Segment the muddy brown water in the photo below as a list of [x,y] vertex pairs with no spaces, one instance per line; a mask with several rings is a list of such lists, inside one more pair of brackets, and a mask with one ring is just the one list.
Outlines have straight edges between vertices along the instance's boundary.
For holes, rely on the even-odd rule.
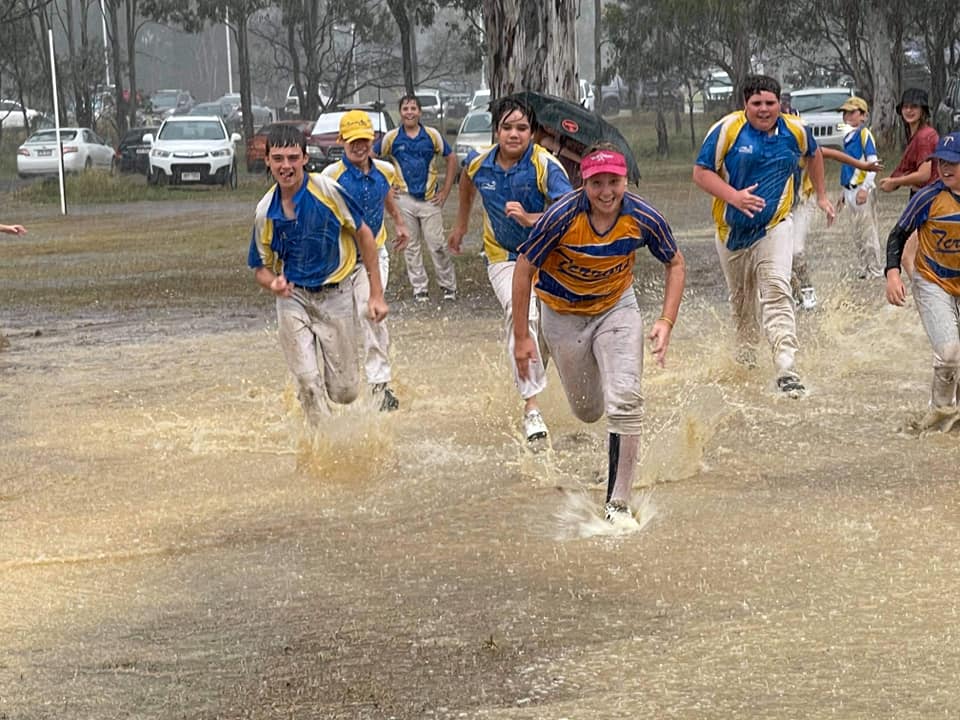
[[[647,432],[636,504],[645,523],[639,532],[615,537],[596,519],[606,462],[604,424],[584,426],[571,417],[555,374],[542,400],[553,442],[532,453],[519,436],[519,410],[500,340],[499,312],[483,273],[475,227],[459,265],[463,293],[455,305],[413,305],[400,260],[394,259],[389,294],[399,412],[383,417],[362,401],[344,409],[319,434],[305,432],[276,340],[272,301],[256,289],[245,263],[252,203],[220,199],[72,209],[66,220],[53,209],[15,208],[31,235],[2,241],[5,261],[0,271],[0,328],[9,343],[0,362],[0,719],[135,718],[947,718],[960,716],[958,434],[913,437],[897,430],[925,410],[931,353],[914,310],[886,307],[880,283],[854,279],[855,250],[842,228],[814,227],[810,255],[821,307],[800,316],[801,366],[811,395],[798,403],[774,395],[769,361],[751,373],[733,364],[724,290],[712,243],[707,199],[687,181],[658,182],[650,171],[642,192],[669,216],[688,258],[688,287],[666,368],[646,367]],[[645,318],[657,316],[662,271],[646,256],[636,266]],[[881,198],[884,235],[906,199],[897,195]]]

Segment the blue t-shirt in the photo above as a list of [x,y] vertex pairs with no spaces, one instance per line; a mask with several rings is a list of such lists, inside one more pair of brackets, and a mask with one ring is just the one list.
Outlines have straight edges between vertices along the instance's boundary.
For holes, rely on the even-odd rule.
[[420,125],[419,130],[415,137],[409,137],[403,127],[393,129],[374,142],[373,151],[381,158],[393,161],[410,195],[420,200],[430,200],[437,191],[438,173],[433,161],[438,156],[446,157],[453,151],[440,132],[434,128]]

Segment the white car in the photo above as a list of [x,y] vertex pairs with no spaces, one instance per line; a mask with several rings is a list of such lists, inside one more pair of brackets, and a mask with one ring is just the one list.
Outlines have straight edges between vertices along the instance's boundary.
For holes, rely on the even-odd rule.
[[460,166],[464,165],[468,153],[472,150],[480,152],[493,146],[492,133],[492,118],[490,110],[471,110],[464,118],[460,126],[455,145],[455,150]]
[[200,116],[187,115],[168,117],[161,125],[155,138],[150,134],[144,136],[144,141],[151,144],[147,180],[149,184],[184,184],[188,183],[219,184],[235,188],[237,184],[237,166],[235,144],[241,140],[238,133],[229,134],[221,118],[216,116]]
[[789,91],[793,109],[799,112],[801,120],[811,129],[817,143],[825,146],[842,148],[844,136],[849,129],[843,122],[842,112],[838,108],[855,94],[852,89],[843,87],[833,87],[829,88],[807,88]]
[[[19,102],[12,100],[0,99],[0,127],[5,129],[10,128],[24,128],[24,108]],[[43,118],[43,114],[36,110],[28,108],[25,110],[27,122],[29,127],[37,127],[36,123]]]
[[[94,132],[87,128],[60,128],[64,171],[77,173],[94,168],[113,172],[115,166],[115,149],[108,145]],[[21,178],[39,175],[57,175],[59,171],[57,132],[55,129],[43,129],[32,134],[17,150],[17,172]]]

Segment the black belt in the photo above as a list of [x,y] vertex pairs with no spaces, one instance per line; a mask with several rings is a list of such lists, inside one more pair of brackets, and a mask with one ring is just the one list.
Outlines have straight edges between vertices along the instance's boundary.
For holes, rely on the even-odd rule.
[[335,290],[339,288],[339,283],[331,283],[327,284],[323,284],[318,286],[305,286],[303,285],[297,286],[308,292],[314,293],[319,292],[326,290]]
[[859,185],[855,184],[846,184],[842,186],[844,189],[851,190],[855,189],[859,187]]

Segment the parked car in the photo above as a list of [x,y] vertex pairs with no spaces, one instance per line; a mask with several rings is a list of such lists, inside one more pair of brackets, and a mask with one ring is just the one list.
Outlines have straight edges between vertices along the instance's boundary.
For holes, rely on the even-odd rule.
[[956,75],[949,78],[943,96],[934,112],[934,123],[940,135],[960,130],[960,75]]
[[121,172],[136,172],[146,175],[149,170],[149,156],[151,144],[144,140],[144,136],[149,134],[155,136],[158,130],[157,126],[136,127],[127,131],[121,139],[116,153],[117,163],[117,169]]
[[579,96],[578,98],[580,105],[591,112],[595,112],[595,93],[594,86],[586,80],[581,78],[579,81]]
[[842,148],[844,136],[848,128],[843,122],[842,113],[839,109],[855,92],[849,87],[830,87],[828,88],[806,88],[790,91],[792,107],[799,112],[801,120],[810,128],[817,143],[827,146]]
[[[287,90],[284,108],[285,113],[289,116],[300,116],[300,111],[299,96],[297,95],[296,86],[291,83]],[[330,102],[330,89],[323,84],[319,84],[317,90],[319,100],[321,107],[326,107]]]
[[194,105],[195,101],[190,92],[180,89],[162,89],[155,92],[149,99],[149,114],[162,120],[171,115],[179,115],[188,113]]
[[237,173],[235,145],[241,138],[237,133],[229,134],[221,118],[214,115],[206,116],[183,115],[168,117],[160,127],[155,137],[149,134],[144,136],[145,140],[151,142],[147,180],[149,184],[177,184],[186,183],[219,184],[235,188],[237,184]]
[[418,88],[415,93],[421,104],[421,122],[426,125],[434,126],[442,131],[444,130],[444,109],[442,99],[439,90],[424,88]]
[[254,172],[266,169],[265,161],[266,143],[267,136],[277,127],[287,125],[296,127],[303,133],[305,141],[309,138],[314,125],[313,121],[295,120],[285,120],[264,125],[252,136],[246,140],[246,165],[248,172]]
[[198,116],[216,116],[225,121],[232,111],[232,107],[228,104],[217,101],[199,103],[193,106],[187,115]]
[[[115,150],[105,143],[96,133],[88,128],[60,128],[60,140],[65,171],[77,173],[95,168],[111,171],[115,169]],[[57,129],[45,129],[33,133],[17,150],[17,172],[21,178],[38,175],[55,175],[59,173]]]
[[343,154],[343,147],[338,142],[340,120],[347,110],[361,109],[366,111],[371,120],[377,139],[395,126],[391,116],[382,109],[381,103],[354,105],[340,105],[337,110],[321,113],[313,127],[307,143],[307,150],[309,158],[306,169],[311,172],[316,172],[339,160]]
[[33,109],[23,107],[19,102],[12,100],[0,99],[0,124],[4,129],[13,128],[24,128],[24,113],[26,117],[27,126],[31,128],[38,126],[38,123],[44,119],[43,113]]
[[[253,117],[253,126],[255,131],[265,125],[271,123],[275,120],[274,112],[268,107],[257,105],[252,105],[251,110]],[[229,131],[243,133],[243,115],[242,108],[238,106],[225,118],[225,123]]]
[[470,102],[469,110],[488,109],[491,99],[491,94],[489,89],[480,89],[475,91]]
[[492,131],[492,115],[488,109],[470,111],[464,118],[460,126],[455,143],[455,150],[460,166],[464,165],[468,153],[472,150],[480,152],[493,146]]
[[728,72],[718,69],[709,70],[703,86],[704,109],[708,112],[712,109],[730,109],[733,92],[733,84]]

